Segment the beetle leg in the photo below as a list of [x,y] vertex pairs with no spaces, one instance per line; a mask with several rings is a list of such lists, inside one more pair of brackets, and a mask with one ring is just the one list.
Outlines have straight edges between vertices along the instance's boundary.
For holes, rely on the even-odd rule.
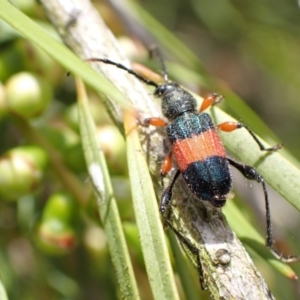
[[160,203],[160,207],[159,209],[162,215],[164,215],[170,204],[172,199],[172,190],[176,181],[181,173],[178,169],[174,176],[169,185],[164,191],[162,195]]
[[166,126],[167,124],[163,119],[155,117],[151,117],[153,118],[147,118],[144,120],[144,124],[147,125],[152,125],[158,127]]
[[221,95],[217,93],[212,93],[214,94],[210,94],[206,97],[204,99],[202,103],[199,111],[202,112],[206,109],[212,105],[215,105],[219,103],[224,100],[224,97]]
[[258,145],[261,151],[274,151],[278,150],[282,148],[283,144],[278,144],[272,147],[268,148],[265,147],[258,138],[252,130],[247,126],[239,122],[228,121],[220,124],[216,127],[221,130],[226,132],[230,132],[236,130],[236,129],[245,128],[249,133]]
[[243,176],[247,178],[247,179],[254,180],[257,182],[262,184],[264,195],[265,200],[266,218],[266,225],[267,229],[266,240],[266,245],[270,250],[275,257],[280,260],[288,263],[296,261],[300,259],[298,256],[286,256],[284,255],[278,250],[273,247],[273,243],[272,228],[270,212],[269,202],[267,190],[265,182],[263,177],[256,170],[256,169],[248,165],[239,163],[227,157],[228,162],[239,171],[241,172]]
[[179,232],[172,224],[169,219],[164,220],[167,224],[175,234],[181,243],[196,257],[197,270],[199,275],[199,279],[202,290],[206,290],[207,288],[205,281],[205,279],[199,251],[200,250],[196,247]]
[[164,182],[163,180],[165,176],[169,173],[172,167],[172,150],[166,157],[163,162],[161,168],[160,177],[161,175],[161,185],[164,189]]

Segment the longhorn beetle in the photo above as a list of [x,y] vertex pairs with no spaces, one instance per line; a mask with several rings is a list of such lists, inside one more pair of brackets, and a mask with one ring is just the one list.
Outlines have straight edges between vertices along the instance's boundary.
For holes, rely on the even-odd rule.
[[178,165],[178,169],[168,185],[164,190],[162,194],[159,208],[160,212],[165,219],[165,223],[172,229],[182,243],[196,256],[201,286],[205,288],[204,279],[199,250],[186,239],[172,224],[168,213],[172,199],[172,191],[177,179],[181,174],[192,193],[201,201],[208,201],[213,206],[219,208],[225,205],[226,199],[232,188],[232,177],[229,165],[233,166],[246,178],[262,184],[265,202],[267,231],[266,236],[266,245],[277,259],[287,262],[292,262],[298,260],[298,256],[285,256],[273,247],[272,229],[268,196],[266,185],[262,176],[253,167],[239,163],[228,157],[217,130],[228,132],[243,128],[247,130],[262,151],[272,152],[282,148],[281,143],[267,149],[250,128],[239,122],[228,121],[215,126],[210,116],[202,111],[222,101],[223,97],[215,93],[210,95],[203,100],[199,113],[196,109],[196,101],[194,97],[175,82],[169,81],[165,64],[159,52],[158,52],[163,71],[164,83],[159,84],[140,75],[133,70],[121,64],[105,58],[89,58],[84,61],[91,62],[100,62],[112,65],[125,71],[147,84],[155,87],[154,96],[161,98],[162,113],[170,121],[166,123],[163,119],[154,117],[145,119],[144,123],[149,125],[166,127],[167,137],[172,149],[163,162],[161,169],[161,182],[164,189],[164,177],[171,171],[173,155]]

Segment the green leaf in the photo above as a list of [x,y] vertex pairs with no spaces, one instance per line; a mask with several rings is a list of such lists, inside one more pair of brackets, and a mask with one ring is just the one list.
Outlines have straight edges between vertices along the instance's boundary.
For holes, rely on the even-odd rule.
[[[286,159],[281,153],[281,150],[274,152],[265,152],[261,151],[256,143],[250,135],[244,128],[230,133],[221,133],[222,139],[225,145],[236,158],[249,165],[254,166],[263,177],[267,183],[271,186],[297,209],[300,211],[300,170]],[[217,108],[212,107],[211,111],[217,124],[227,121],[235,120],[227,114]],[[260,139],[266,147],[268,144],[261,139]]]
[[93,184],[101,220],[104,226],[112,260],[116,271],[117,277],[120,287],[122,299],[139,299],[139,295],[127,247],[115,198],[114,197],[109,175],[103,151],[97,141],[95,126],[89,109],[84,86],[81,80],[77,79],[78,104],[79,112],[79,122],[83,148],[88,171]]
[[171,266],[162,226],[159,215],[156,198],[148,168],[140,142],[136,122],[136,115],[130,111],[125,114],[125,128],[127,144],[127,150],[129,173],[131,181],[133,202],[137,224],[139,230],[142,248],[148,276],[154,297],[159,300],[166,299],[179,299],[175,284],[174,277]]
[[[197,275],[198,281],[193,281],[194,277],[192,273],[191,267],[179,246],[174,233],[173,232],[169,232],[168,236],[175,259],[178,275],[180,276],[182,287],[185,293],[187,299],[191,300],[195,300],[199,299],[199,287],[200,289],[198,274]],[[196,272],[196,269],[193,271]]]
[[102,94],[109,95],[117,102],[124,107],[128,105],[126,100],[124,98],[111,83],[102,76],[95,72],[89,65],[85,63],[66,47],[66,46],[49,36],[43,29],[24,14],[17,9],[10,3],[6,0],[2,0],[0,3],[0,17],[22,34],[29,40],[34,43],[50,55],[54,59],[72,73],[79,76],[92,88]]
[[7,294],[5,288],[1,279],[1,276],[0,278],[0,299],[3,300],[8,300]]
[[223,211],[227,218],[228,222],[230,226],[241,240],[255,251],[257,255],[262,257],[269,262],[272,267],[284,275],[290,278],[294,279],[293,275],[295,275],[295,273],[289,265],[274,258],[267,247],[265,245],[265,241],[261,234],[257,232],[257,231],[249,221],[247,221],[241,212],[237,207],[233,200],[229,200],[225,207],[224,206]]

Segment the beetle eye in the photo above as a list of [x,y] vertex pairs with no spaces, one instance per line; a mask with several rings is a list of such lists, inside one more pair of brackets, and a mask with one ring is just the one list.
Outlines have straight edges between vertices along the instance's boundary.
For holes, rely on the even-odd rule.
[[154,95],[159,97],[163,95],[166,91],[166,85],[159,85],[156,90],[155,89]]

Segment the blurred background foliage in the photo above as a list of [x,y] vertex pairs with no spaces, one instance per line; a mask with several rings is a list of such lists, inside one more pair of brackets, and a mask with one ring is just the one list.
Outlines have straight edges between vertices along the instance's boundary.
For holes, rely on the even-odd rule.
[[[78,129],[74,80],[66,77],[63,69],[38,48],[21,37],[5,23],[0,20],[0,217],[0,256],[1,276],[10,299],[117,299],[118,295],[114,273],[106,246],[105,235],[101,228],[85,166]],[[165,50],[171,77],[199,93],[204,94],[219,87],[233,90],[272,130],[285,145],[296,161],[300,161],[300,102],[300,8],[296,0],[246,0],[242,1],[216,0],[141,0],[134,6],[140,8],[133,12],[138,15],[142,8],[167,28],[200,58],[203,66],[200,79],[185,69],[180,69],[173,53]],[[131,205],[124,141],[105,113],[96,94],[89,90],[89,98],[97,125],[101,143],[106,155],[126,235],[143,299],[152,299],[146,277]],[[152,44],[164,45],[163,36],[154,38],[154,34],[137,22],[128,11],[126,2],[94,0],[94,3],[132,60],[147,62],[147,47]],[[287,252],[293,252],[285,242],[289,236],[296,252],[299,254],[299,215],[281,200],[279,204],[271,203],[277,229],[274,234]],[[265,261],[257,258],[256,263],[263,274],[271,290],[278,299],[300,299],[299,283],[286,278],[269,267]],[[49,168],[49,160],[55,159],[63,166],[62,174],[75,176],[89,199],[87,203],[79,201],[75,194],[67,192],[57,173]],[[42,26],[51,34],[55,34],[39,3],[33,0],[14,0],[13,3]],[[264,225],[264,214],[250,202],[254,210],[250,213],[247,205],[241,201],[238,205],[249,219],[259,219]],[[239,120],[247,120],[247,109],[239,114],[229,98],[223,107]],[[247,125],[262,134],[263,130],[247,121]],[[22,119],[29,120],[32,127],[27,129]],[[48,148],[41,147],[40,139],[46,140]],[[245,183],[243,179],[236,185],[244,190]],[[300,275],[300,268],[296,263],[295,269]],[[238,188],[236,195],[244,195]]]

